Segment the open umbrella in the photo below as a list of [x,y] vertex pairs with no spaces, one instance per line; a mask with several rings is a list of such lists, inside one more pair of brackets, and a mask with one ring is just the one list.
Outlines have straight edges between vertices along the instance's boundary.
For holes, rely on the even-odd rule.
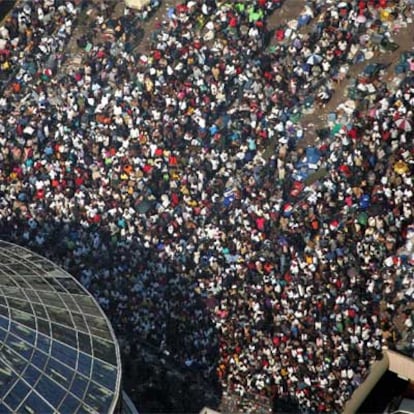
[[358,215],[357,219],[358,223],[363,226],[366,226],[368,222],[368,214],[366,212],[362,212]]
[[249,21],[250,22],[255,22],[259,20],[263,17],[263,11],[259,9],[259,10],[252,8],[249,12],[249,17],[248,15]]
[[316,165],[319,161],[321,157],[320,151],[315,147],[307,147],[306,150],[306,159],[308,164],[311,164]]
[[289,217],[293,212],[293,208],[292,204],[288,203],[286,203],[283,207],[283,214],[285,217]]
[[135,9],[140,10],[142,9],[149,4],[150,4],[150,0],[127,0],[126,2],[126,6]]
[[183,14],[187,12],[188,11],[188,7],[187,5],[183,3],[184,4],[178,4],[176,7],[176,11],[179,13],[183,13]]
[[364,15],[361,14],[357,16],[356,21],[358,23],[362,24],[366,23],[367,19]]
[[394,170],[396,173],[401,175],[409,171],[409,169],[408,165],[404,161],[400,160],[394,164]]
[[26,126],[23,131],[23,133],[29,135],[33,135],[33,134],[35,130],[35,129],[30,126]]
[[293,42],[293,46],[297,49],[301,49],[302,47],[302,42],[300,38],[295,38]]
[[331,135],[334,135],[338,133],[342,130],[343,126],[343,124],[339,123],[335,123],[335,124],[332,129],[331,131]]
[[346,177],[348,177],[349,178],[352,174],[352,172],[349,166],[345,164],[342,164],[342,165],[338,167],[338,171]]
[[170,7],[169,9],[168,7],[167,14],[168,19],[173,19],[175,16],[175,9],[172,7]]
[[143,200],[138,204],[135,206],[136,211],[141,214],[145,214],[146,213],[152,208],[152,204],[151,201],[144,199],[146,200]]
[[401,130],[408,132],[412,131],[412,127],[411,122],[404,118],[401,118],[395,121],[395,125]]
[[370,205],[370,203],[371,199],[369,194],[364,194],[360,197],[359,201],[359,205],[361,209],[367,209]]
[[337,6],[337,8],[346,8],[348,7],[348,3],[344,1],[340,2]]
[[290,192],[290,195],[294,197],[297,197],[301,192],[304,188],[304,184],[300,181],[294,181],[292,188]]
[[337,230],[339,228],[340,224],[340,222],[336,219],[332,220],[329,224],[329,227],[331,231]]
[[310,65],[316,65],[320,63],[321,63],[323,57],[317,54],[312,54],[307,58],[306,63]]

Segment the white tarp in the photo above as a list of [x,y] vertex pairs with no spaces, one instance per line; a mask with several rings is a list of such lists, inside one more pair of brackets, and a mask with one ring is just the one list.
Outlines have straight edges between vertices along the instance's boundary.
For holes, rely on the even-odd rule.
[[125,2],[126,6],[131,8],[139,10],[141,9],[149,4],[150,4],[150,0],[125,0]]

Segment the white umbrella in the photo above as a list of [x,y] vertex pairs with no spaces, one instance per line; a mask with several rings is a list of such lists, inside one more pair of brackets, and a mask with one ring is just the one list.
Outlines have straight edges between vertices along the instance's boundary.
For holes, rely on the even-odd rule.
[[348,3],[344,1],[340,2],[337,6],[339,8],[346,8],[348,7]]
[[23,129],[23,133],[28,135],[32,135],[33,134],[35,130],[31,126],[27,126]]
[[361,24],[366,23],[367,19],[364,15],[358,15],[356,19],[356,22]]
[[411,122],[404,118],[401,118],[395,121],[395,125],[401,130],[405,131],[406,132],[410,132],[412,131],[412,127]]
[[125,2],[127,7],[133,8],[138,10],[142,10],[141,9],[149,4],[150,4],[150,0],[126,0]]
[[306,63],[310,65],[316,65],[322,62],[322,57],[320,55],[316,54],[312,54],[307,58]]

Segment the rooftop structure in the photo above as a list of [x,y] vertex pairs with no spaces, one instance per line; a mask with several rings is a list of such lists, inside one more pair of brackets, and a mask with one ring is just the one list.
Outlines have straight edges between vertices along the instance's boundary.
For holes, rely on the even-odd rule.
[[[359,412],[362,405],[385,373],[389,372],[395,374],[400,378],[412,384],[414,380],[414,360],[407,356],[384,347],[382,359],[372,363],[369,373],[362,384],[354,391],[351,397],[347,402],[343,410],[344,414],[350,414]],[[390,412],[387,410],[381,410],[381,412]]]
[[8,243],[0,241],[0,413],[46,413],[58,411],[60,413],[112,413],[116,411],[120,393],[121,367],[119,348],[109,321],[92,296],[69,274],[48,260],[24,248]]

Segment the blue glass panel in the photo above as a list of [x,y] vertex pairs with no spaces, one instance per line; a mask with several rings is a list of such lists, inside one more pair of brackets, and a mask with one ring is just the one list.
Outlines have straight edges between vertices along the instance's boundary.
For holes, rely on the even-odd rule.
[[[23,263],[19,263],[18,261],[13,264],[13,271],[19,275],[20,276],[25,275],[29,275],[33,274],[33,271],[27,266]],[[19,254],[19,252],[15,252],[17,253],[18,256]]]
[[[15,413],[17,408],[21,402],[21,400],[15,395],[11,391],[5,399],[4,402],[11,410],[12,411],[8,410],[5,412],[11,412]],[[0,410],[1,414],[3,414],[3,411],[1,411]]]
[[10,328],[10,332],[14,333],[12,334],[17,334],[17,336],[19,332],[18,327],[18,325],[14,322],[12,320]]
[[8,332],[1,328],[0,329],[0,343],[3,343],[4,342],[6,337],[8,333]]
[[102,317],[98,316],[99,317],[86,314],[85,317],[91,333],[104,338],[108,338],[109,334],[108,329],[106,322]]
[[[22,326],[18,323],[13,322],[11,323],[10,332],[11,332],[18,337],[20,336],[22,332],[28,329]],[[34,323],[33,326],[34,328]]]
[[47,284],[47,290],[48,291],[44,290],[37,291],[37,294],[40,296],[41,300],[46,306],[48,308],[53,306],[59,308],[64,308],[64,304],[63,303],[59,297],[55,292],[50,291],[50,286],[51,285]]
[[91,340],[90,336],[81,332],[78,332],[79,348],[82,351],[87,354],[91,354],[92,353],[91,348]]
[[65,303],[68,309],[70,309],[73,315],[73,311],[78,311],[78,310],[75,299],[69,294],[65,294],[61,293],[60,296],[61,298]]
[[31,363],[41,370],[43,370],[44,367],[47,361],[48,357],[47,355],[37,350],[36,349],[32,356]]
[[95,315],[97,311],[96,305],[91,297],[85,294],[86,295],[78,296],[77,299],[77,303],[81,310],[84,314],[86,313],[90,315]]
[[0,402],[5,392],[6,394],[7,390],[11,388],[13,384],[16,380],[16,375],[9,369],[5,367],[3,367],[3,368],[0,372]]
[[44,320],[38,318],[37,321],[38,327],[38,331],[39,331],[43,334],[49,337],[51,336],[51,330],[50,325],[48,321]]
[[[31,412],[45,414],[52,414],[54,411],[48,404],[39,397],[36,393],[32,392],[24,402],[21,411],[24,412]],[[25,407],[29,407],[26,410]]]
[[70,395],[68,395],[63,402],[60,408],[59,409],[59,413],[64,414],[74,414],[80,405],[82,403],[74,397]]
[[12,414],[12,411],[8,408],[0,401],[0,413],[3,414],[8,414],[8,413]]
[[97,337],[93,336],[93,348],[94,356],[103,360],[104,361],[109,363],[115,366],[117,362],[116,359],[115,346],[113,342],[107,341]]
[[65,292],[66,290],[62,287],[60,283],[58,283],[58,279],[52,278],[48,278],[48,282],[56,291],[61,292]]
[[84,400],[89,406],[95,409],[99,413],[103,412],[107,412],[112,399],[113,394],[106,392],[100,387],[92,383],[90,383],[86,396]]
[[39,333],[37,335],[37,347],[47,353],[48,353],[51,345],[51,339],[48,337]]
[[3,318],[3,317],[8,318],[9,314],[9,309],[5,306],[0,306],[0,317]]
[[24,369],[28,362],[19,355],[8,347],[8,346],[4,345],[2,349],[2,351],[4,358],[8,361],[15,371],[20,372]]
[[105,386],[110,390],[115,389],[116,382],[117,372],[116,368],[107,364],[105,364],[99,360],[95,359],[93,363],[93,368],[92,379],[96,382]]
[[52,358],[50,358],[45,370],[48,376],[52,378],[56,381],[63,386],[67,388],[70,384],[73,376],[75,372],[71,370]]
[[85,331],[83,332],[88,332],[88,329],[83,314],[78,313],[74,311],[72,313],[72,317],[74,321],[76,327],[80,330]]
[[4,295],[8,297],[15,297],[19,298],[23,296],[23,293],[21,289],[13,287],[3,287]]
[[3,317],[5,316],[0,315],[0,327],[5,328],[3,329],[8,330],[9,326],[9,321],[8,317]]
[[35,321],[34,317],[31,313],[27,313],[23,311],[17,309],[11,308],[11,316],[12,320],[18,323],[33,328],[31,329],[35,329]]
[[71,387],[71,391],[74,395],[80,399],[83,399],[83,397],[88,387],[88,381],[79,375],[78,376],[77,374]]
[[9,334],[6,341],[6,344],[26,360],[29,359],[33,351],[32,347],[28,344],[26,342],[22,341],[17,337],[11,334]]
[[83,404],[82,404],[79,409],[78,408],[77,414],[89,414],[91,413],[91,409],[85,406],[87,405]]
[[4,400],[7,405],[8,405],[14,412],[17,408],[28,394],[30,392],[30,388],[22,381],[21,380],[16,383],[16,384],[11,391],[6,397]]
[[35,333],[32,329],[27,328],[23,326],[19,326],[17,327],[18,333],[15,334],[20,338],[31,344],[34,344],[36,334]]
[[61,402],[64,398],[66,394],[66,390],[65,390],[50,379],[43,375],[35,387],[35,390],[50,403],[53,407],[57,407]]
[[2,274],[1,282],[2,286],[16,286],[18,285],[14,282],[13,278],[3,275]]
[[74,369],[76,368],[77,358],[77,351],[65,345],[55,341],[53,341],[52,344],[52,356],[56,359],[73,368]]
[[44,318],[48,318],[47,317],[46,311],[44,306],[40,304],[33,303],[32,305],[35,311],[36,316]]
[[63,326],[57,324],[52,322],[52,334],[53,338],[59,341],[69,345],[73,347],[77,348],[77,344],[76,333],[72,328]]
[[70,278],[62,278],[58,280],[65,288],[69,293],[76,294],[84,294],[84,292],[82,288],[73,280]]
[[23,378],[33,387],[39,378],[41,374],[41,372],[33,366],[31,365],[29,365],[25,371],[23,375]]
[[9,298],[8,301],[10,307],[14,309],[12,310],[16,310],[30,314],[32,314],[32,310],[31,309],[30,304],[27,300],[23,299],[19,299],[19,300],[11,298]]
[[77,370],[83,374],[88,377],[90,376],[91,364],[92,359],[90,356],[83,353],[79,353],[79,359],[78,368]]
[[57,323],[64,324],[62,325],[73,327],[73,323],[71,319],[70,315],[68,311],[65,307],[59,308],[50,307],[48,308],[49,318],[50,320]]

